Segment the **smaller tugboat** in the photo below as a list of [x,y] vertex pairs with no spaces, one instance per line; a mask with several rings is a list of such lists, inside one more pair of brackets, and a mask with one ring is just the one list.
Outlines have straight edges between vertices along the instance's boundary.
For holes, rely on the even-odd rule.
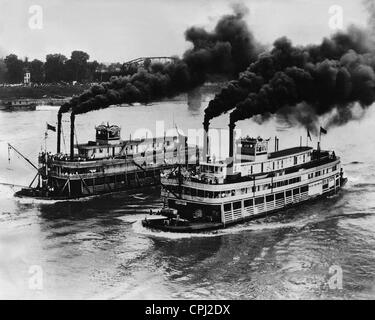
[[[340,160],[333,151],[326,151],[320,150],[320,141],[316,150],[311,147],[301,146],[279,150],[279,139],[275,137],[275,152],[270,152],[268,146],[269,140],[246,137],[236,141],[237,152],[234,157],[233,125],[230,129],[229,150],[229,158],[221,161],[211,161],[208,156],[195,168],[180,165],[173,169],[164,170],[161,180],[165,208],[158,213],[162,216],[155,219],[146,219],[142,221],[143,227],[170,232],[191,232],[208,231],[223,228],[257,218],[315,199],[328,196],[337,193],[347,180],[343,175]],[[206,128],[204,142],[203,155],[207,155],[208,136]]]

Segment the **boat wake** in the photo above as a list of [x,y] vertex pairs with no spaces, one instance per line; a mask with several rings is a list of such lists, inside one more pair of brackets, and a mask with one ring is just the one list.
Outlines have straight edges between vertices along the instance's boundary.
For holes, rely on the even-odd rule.
[[[312,222],[311,218],[302,218],[302,219],[290,222],[271,222],[256,220],[233,226],[223,229],[212,231],[197,233],[178,233],[155,230],[143,227],[141,222],[144,218],[144,214],[143,217],[135,221],[132,226],[134,232],[143,235],[163,238],[172,239],[197,238],[211,237],[215,237],[235,234],[247,231],[255,231],[253,232],[268,230],[284,229],[285,228],[301,229],[305,227]],[[151,219],[155,216],[147,216],[147,219]]]

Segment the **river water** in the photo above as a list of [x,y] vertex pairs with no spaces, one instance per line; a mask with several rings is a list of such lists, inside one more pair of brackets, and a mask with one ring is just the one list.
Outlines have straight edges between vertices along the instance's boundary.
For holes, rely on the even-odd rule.
[[[340,156],[349,182],[339,195],[282,212],[274,216],[236,226],[216,233],[184,235],[147,231],[140,222],[151,208],[161,208],[160,191],[156,188],[93,199],[68,202],[45,202],[14,199],[13,194],[17,187],[0,185],[0,298],[123,299],[175,299],[179,298],[230,299],[375,299],[375,147],[375,107],[360,121],[354,121],[342,127],[330,129],[322,141],[322,147],[332,149]],[[12,151],[8,160],[7,142],[11,143],[35,163],[41,147],[55,151],[55,133],[50,132],[45,142],[44,135],[46,123],[55,124],[57,109],[43,108],[39,111],[19,112],[0,112],[0,182],[26,186],[35,174],[34,169]],[[123,138],[136,135],[139,128],[148,128],[151,134],[156,132],[156,121],[164,121],[165,130],[177,127],[186,133],[188,129],[202,127],[203,109],[189,109],[185,101],[169,101],[146,106],[134,106],[108,109],[81,115],[76,118],[78,142],[83,142],[94,138],[94,126],[104,121],[121,125]],[[238,124],[243,133],[266,138],[279,135],[281,148],[298,145],[302,134],[304,144],[306,134],[302,128],[291,128],[271,120],[262,126],[250,120]],[[212,128],[226,128],[228,119],[225,115],[212,122]],[[64,132],[68,133],[69,123],[64,121]],[[226,147],[215,150],[225,156]],[[67,151],[69,138],[66,133],[65,140]]]

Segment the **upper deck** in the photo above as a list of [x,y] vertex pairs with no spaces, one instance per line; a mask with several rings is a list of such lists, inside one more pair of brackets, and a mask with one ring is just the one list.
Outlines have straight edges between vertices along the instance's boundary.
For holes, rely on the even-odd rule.
[[129,170],[138,166],[147,167],[159,167],[164,164],[166,166],[176,163],[178,156],[182,154],[181,148],[186,142],[184,136],[170,136],[122,140],[120,135],[121,127],[105,124],[96,127],[96,140],[81,144],[74,144],[74,157],[67,154],[61,153],[54,154],[42,152],[39,156],[39,163],[43,166],[47,165],[48,171],[55,175],[84,174],[103,173]]
[[[323,164],[326,161],[333,161],[337,159],[334,154],[327,151],[315,151],[312,147],[302,146],[289,148],[272,152],[268,152],[268,141],[260,138],[246,138],[238,140],[237,147],[237,152],[234,159],[228,158],[224,160],[218,161],[201,162],[199,166],[196,170],[186,170],[184,174],[186,178],[199,183],[214,184],[221,184],[232,183],[235,181],[243,181],[255,179],[262,177],[272,176],[276,177],[300,168]],[[164,177],[168,178],[168,171]]]

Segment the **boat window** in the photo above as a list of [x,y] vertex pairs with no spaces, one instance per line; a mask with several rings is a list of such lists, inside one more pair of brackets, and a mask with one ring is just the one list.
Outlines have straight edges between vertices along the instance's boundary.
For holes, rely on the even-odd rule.
[[224,211],[231,211],[231,203],[226,203],[228,204],[224,204]]
[[281,193],[277,193],[275,197],[276,197],[276,200],[279,200],[284,198],[284,194],[282,191]]
[[262,204],[264,203],[264,197],[259,197],[255,199],[255,205]]
[[266,196],[266,202],[273,202],[274,200],[274,195],[270,195]]
[[198,191],[197,196],[200,197],[204,197],[204,191],[199,189],[196,191]]
[[291,190],[287,190],[289,191],[286,191],[286,197],[290,197],[292,194]]
[[301,193],[309,191],[308,190],[308,185],[301,187]]
[[295,188],[297,189],[293,189],[293,195],[296,195],[300,193],[300,192],[299,188]]
[[315,178],[316,177],[320,176],[321,172],[319,171],[318,170],[315,174]]
[[253,199],[249,199],[244,201],[244,206],[246,207],[253,206]]
[[239,200],[238,202],[234,202],[233,205],[233,210],[241,209],[241,203]]

